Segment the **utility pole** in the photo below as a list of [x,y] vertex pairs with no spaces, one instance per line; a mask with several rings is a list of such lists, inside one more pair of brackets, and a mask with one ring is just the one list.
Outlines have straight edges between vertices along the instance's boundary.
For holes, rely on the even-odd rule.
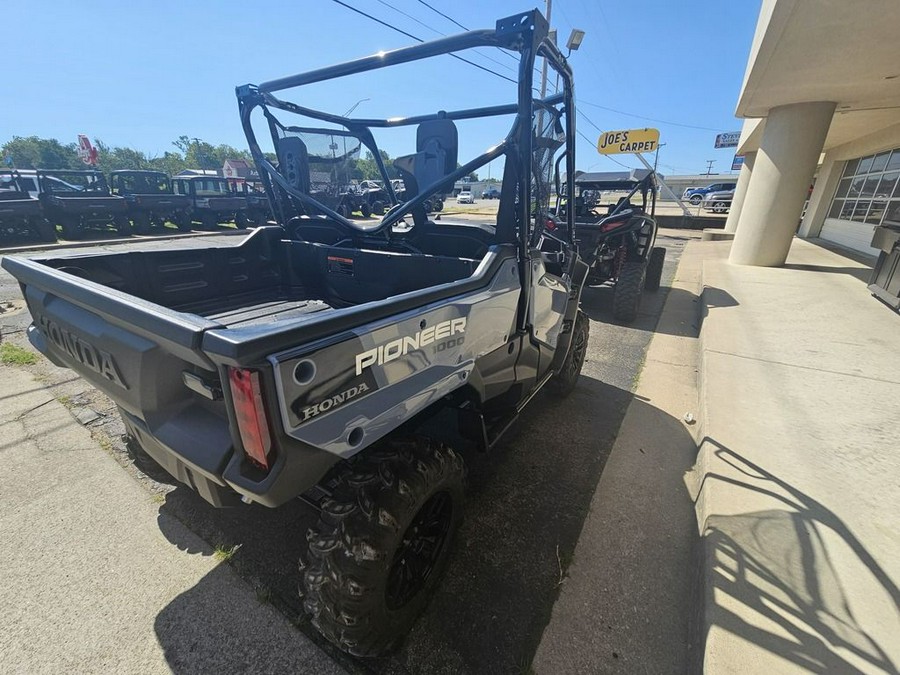
[[708,176],[711,175],[711,171],[713,163],[717,160],[706,160],[707,164],[708,164],[707,169],[706,175]]
[[[541,85],[540,92],[542,99],[546,97],[546,93],[548,72],[548,63],[546,58],[544,58],[542,69]],[[551,25],[552,0],[546,0],[546,18],[548,25]],[[540,134],[540,128],[538,132]]]

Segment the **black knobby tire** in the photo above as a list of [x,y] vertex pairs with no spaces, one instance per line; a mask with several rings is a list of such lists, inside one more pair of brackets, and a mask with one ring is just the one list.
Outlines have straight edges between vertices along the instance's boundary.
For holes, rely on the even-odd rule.
[[569,395],[575,388],[585,360],[589,338],[589,320],[585,313],[579,310],[574,323],[573,332],[568,354],[559,372],[554,375],[547,383],[548,390],[557,397],[564,397]]
[[218,223],[218,219],[214,214],[210,213],[205,213],[200,216],[201,226],[204,231],[213,231],[217,229]]
[[361,213],[364,218],[368,218],[372,215],[372,211],[371,206],[367,203],[363,203],[360,208]]
[[122,236],[131,236],[131,221],[125,216],[115,216],[113,223],[113,228],[116,233]]
[[43,218],[39,218],[33,222],[33,227],[40,239],[45,242],[57,242],[57,233],[55,225],[49,221]]
[[666,253],[665,247],[653,247],[648,258],[645,279],[644,288],[649,291],[655,291],[659,289],[661,280]]
[[625,322],[633,321],[637,315],[644,284],[645,272],[645,262],[624,262],[615,285],[613,301],[613,315],[615,319]]
[[434,200],[433,205],[432,205],[435,212],[441,212],[443,209],[444,205],[443,200],[442,200],[438,198]]
[[465,468],[462,458],[450,448],[430,439],[418,437],[384,442],[338,466],[329,477],[338,482],[325,501],[317,525],[307,533],[307,550],[300,562],[302,579],[300,589],[305,607],[318,631],[341,649],[356,656],[375,656],[391,650],[410,628],[424,608],[446,565],[452,536],[461,521],[464,494]]
[[372,214],[379,216],[383,216],[385,212],[385,207],[384,202],[378,200],[373,203],[372,208]]
[[184,232],[191,232],[193,224],[191,216],[186,213],[177,214],[173,222],[175,223],[179,231]]
[[249,225],[249,221],[246,214],[238,211],[235,215],[235,220],[234,220],[236,228],[242,230],[247,229]]
[[134,230],[137,234],[143,235],[147,235],[151,233],[152,224],[150,215],[142,212],[141,214],[137,214],[133,220]]
[[80,224],[80,219],[76,217],[68,217],[61,219],[60,224],[62,232],[63,239],[74,240],[80,238],[81,231]]

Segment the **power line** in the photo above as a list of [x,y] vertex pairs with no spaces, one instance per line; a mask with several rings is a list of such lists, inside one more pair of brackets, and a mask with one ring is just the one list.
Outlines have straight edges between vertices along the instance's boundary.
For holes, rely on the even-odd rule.
[[[381,25],[412,39],[420,43],[426,42],[424,40],[412,34],[394,26],[346,3],[341,0],[331,0],[334,2]],[[458,55],[450,53],[449,56],[503,79],[514,84],[518,84],[517,80],[514,80],[504,75]]]
[[578,103],[626,116],[667,125],[716,132],[722,132],[721,128],[719,129],[687,124],[654,118],[640,115],[596,104],[582,99]]
[[444,18],[448,20],[453,23],[460,28],[467,31],[469,30],[468,28],[446,14],[442,12],[423,0],[418,0],[420,4],[425,6]]
[[[389,3],[384,0],[376,0],[381,4],[395,11],[431,31],[446,38],[447,34],[422,21],[414,16]],[[476,50],[476,53],[480,56],[514,73],[514,69],[507,64],[500,61],[488,55],[482,53]]]

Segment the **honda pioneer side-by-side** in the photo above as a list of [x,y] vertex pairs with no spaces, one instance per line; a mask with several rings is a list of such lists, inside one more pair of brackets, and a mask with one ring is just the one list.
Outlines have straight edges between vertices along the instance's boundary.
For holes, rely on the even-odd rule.
[[190,201],[187,196],[174,194],[168,174],[157,171],[135,170],[119,170],[110,172],[109,182],[111,193],[124,198],[127,205],[127,213],[137,234],[149,234],[153,227],[163,228],[166,222],[171,222],[177,225],[180,230],[187,231],[191,230],[189,214]]
[[190,176],[177,176],[172,179],[173,193],[187,197],[190,203],[187,219],[187,230],[197,221],[204,230],[214,230],[219,223],[234,223],[239,230],[248,227],[247,210],[247,202],[244,196],[237,194],[228,183],[225,178],[205,175],[194,175]]
[[[576,252],[574,212],[553,221],[561,226],[550,231],[552,186],[564,172],[568,195],[575,192],[575,114],[572,70],[548,34],[548,22],[536,9],[499,20],[495,26],[237,89],[241,121],[279,227],[259,227],[236,246],[3,259],[3,267],[19,280],[34,321],[28,333],[32,343],[54,363],[70,367],[117,402],[130,437],[166,470],[216,507],[255,502],[273,508],[300,497],[318,511],[318,523],[306,533],[298,584],[313,625],[329,640],[352,655],[373,656],[389,650],[407,633],[441,577],[463,510],[466,465],[459,447],[450,447],[448,438],[469,439],[465,448],[492,449],[543,387],[562,397],[575,389],[586,353],[589,324],[578,303],[588,268]],[[320,111],[302,97],[308,85],[484,46],[501,48],[520,59],[519,81],[506,104],[381,119],[355,119]],[[395,197],[376,139],[385,129],[407,127],[411,152],[393,161],[406,186],[403,200],[376,222],[351,220],[335,209],[331,168],[363,145],[375,159],[385,187]],[[448,194],[455,182],[495,160],[503,161],[503,188],[495,223],[431,221],[423,204],[437,194]],[[508,123],[508,133],[483,154],[457,162],[460,127],[488,119]],[[561,82],[560,93],[534,99],[533,75],[536,57],[544,57]],[[295,88],[303,106],[275,96]],[[441,436],[442,421],[455,419],[454,429]],[[277,164],[264,155],[263,144],[274,147]],[[263,140],[253,125],[260,122],[270,137]]]
[[23,179],[16,170],[0,170],[0,241],[14,240],[21,237],[36,238],[45,242],[53,242],[57,240],[56,229],[44,216],[41,204],[37,197],[31,195],[29,182],[33,184],[33,180]]
[[123,198],[111,194],[105,177],[101,172],[94,170],[37,170],[39,186],[39,196],[45,217],[52,223],[61,227],[63,238],[76,240],[90,230],[112,230],[127,237],[130,233],[130,224],[126,213],[127,205]]

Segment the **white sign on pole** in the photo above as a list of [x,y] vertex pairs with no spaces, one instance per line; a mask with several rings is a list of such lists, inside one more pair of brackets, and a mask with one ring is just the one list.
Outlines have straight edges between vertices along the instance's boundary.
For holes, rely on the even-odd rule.
[[737,147],[738,145],[741,133],[739,130],[735,132],[729,132],[716,135],[715,146],[716,149],[725,148]]

